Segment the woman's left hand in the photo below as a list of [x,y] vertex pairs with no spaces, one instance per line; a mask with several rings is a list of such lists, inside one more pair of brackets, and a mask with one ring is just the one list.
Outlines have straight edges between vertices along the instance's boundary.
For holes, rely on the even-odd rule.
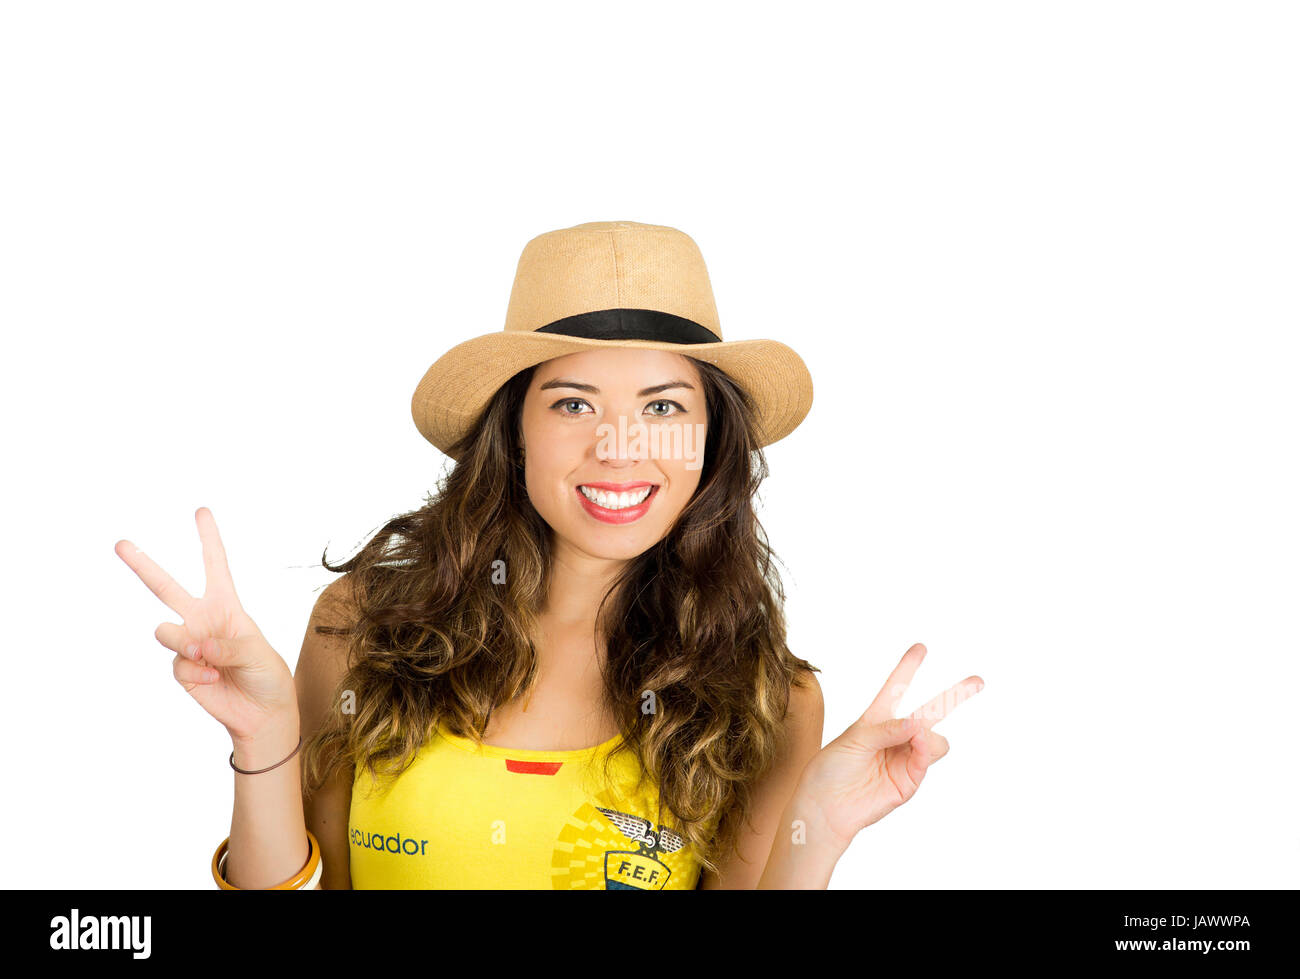
[[907,651],[863,716],[815,755],[805,768],[798,788],[817,809],[821,828],[830,834],[836,848],[845,849],[857,833],[913,797],[930,764],[947,754],[948,740],[929,729],[958,704],[978,692],[985,685],[980,677],[972,676],[945,691],[905,718],[894,718],[894,712],[927,650],[918,642]]

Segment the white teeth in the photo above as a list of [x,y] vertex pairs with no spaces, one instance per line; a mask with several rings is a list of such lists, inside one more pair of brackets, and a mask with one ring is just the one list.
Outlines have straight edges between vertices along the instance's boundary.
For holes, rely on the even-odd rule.
[[579,486],[580,490],[587,499],[606,509],[619,510],[638,505],[644,501],[653,489],[652,485],[634,491],[617,494],[600,490],[592,489],[586,486]]

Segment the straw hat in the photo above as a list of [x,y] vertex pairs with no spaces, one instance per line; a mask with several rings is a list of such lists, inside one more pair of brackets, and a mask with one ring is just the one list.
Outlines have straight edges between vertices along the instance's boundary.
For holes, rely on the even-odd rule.
[[498,388],[523,369],[563,355],[610,347],[669,350],[708,362],[724,371],[752,396],[757,406],[762,447],[776,442],[794,430],[806,416],[812,403],[812,381],[806,365],[795,351],[775,339],[724,340],[704,259],[693,238],[674,228],[628,221],[587,223],[538,235],[527,243],[518,263],[503,330],[462,342],[443,354],[425,373],[411,399],[412,416],[421,435],[444,453],[469,429]]

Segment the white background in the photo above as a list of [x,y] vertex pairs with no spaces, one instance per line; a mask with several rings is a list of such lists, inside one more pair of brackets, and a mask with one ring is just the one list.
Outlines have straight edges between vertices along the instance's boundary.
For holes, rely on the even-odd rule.
[[132,539],[194,592],[204,587],[195,508],[214,510],[244,604],[291,666],[324,573],[319,555],[342,559],[392,515],[419,506],[445,462],[410,421],[410,393],[429,364],[453,343],[501,328],[518,253],[534,234],[589,221],[634,220],[684,229],[707,260],[726,338],[780,338],[803,354],[815,381],[815,404],[801,428],[770,450],[761,517],[786,570],[791,648],[821,667],[828,742],[865,708],[909,644],[929,646],[904,711],[975,672],[988,686],[937,727],[953,745],[910,803],[861,833],[834,873],[832,888],[1294,888],[1300,864],[1295,749],[1297,538],[1298,29],[1292,4],[1094,3],[761,3],[6,3],[0,16],[0,310],[4,336],[5,736],[4,887],[210,888],[209,855],[229,830],[233,786],[227,733],[181,691],[153,628],[173,616],[113,553],[118,538]]

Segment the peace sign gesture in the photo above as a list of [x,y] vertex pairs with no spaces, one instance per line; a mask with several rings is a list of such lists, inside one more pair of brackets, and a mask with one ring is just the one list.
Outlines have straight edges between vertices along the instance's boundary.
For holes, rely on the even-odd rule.
[[804,769],[802,784],[818,804],[826,829],[833,835],[835,843],[845,849],[855,834],[913,797],[930,764],[948,752],[948,741],[930,729],[959,703],[978,692],[985,685],[979,676],[971,676],[931,700],[906,718],[894,718],[894,713],[927,651],[919,642],[908,649],[869,707],[857,721],[815,755]]
[[248,740],[298,710],[292,673],[239,603],[214,518],[205,506],[194,513],[202,544],[206,583],[202,598],[194,598],[141,550],[124,538],[115,544],[115,552],[166,606],[182,617],[182,623],[164,622],[154,631],[158,642],[174,652],[173,673],[178,682],[208,713],[222,723],[235,740]]

